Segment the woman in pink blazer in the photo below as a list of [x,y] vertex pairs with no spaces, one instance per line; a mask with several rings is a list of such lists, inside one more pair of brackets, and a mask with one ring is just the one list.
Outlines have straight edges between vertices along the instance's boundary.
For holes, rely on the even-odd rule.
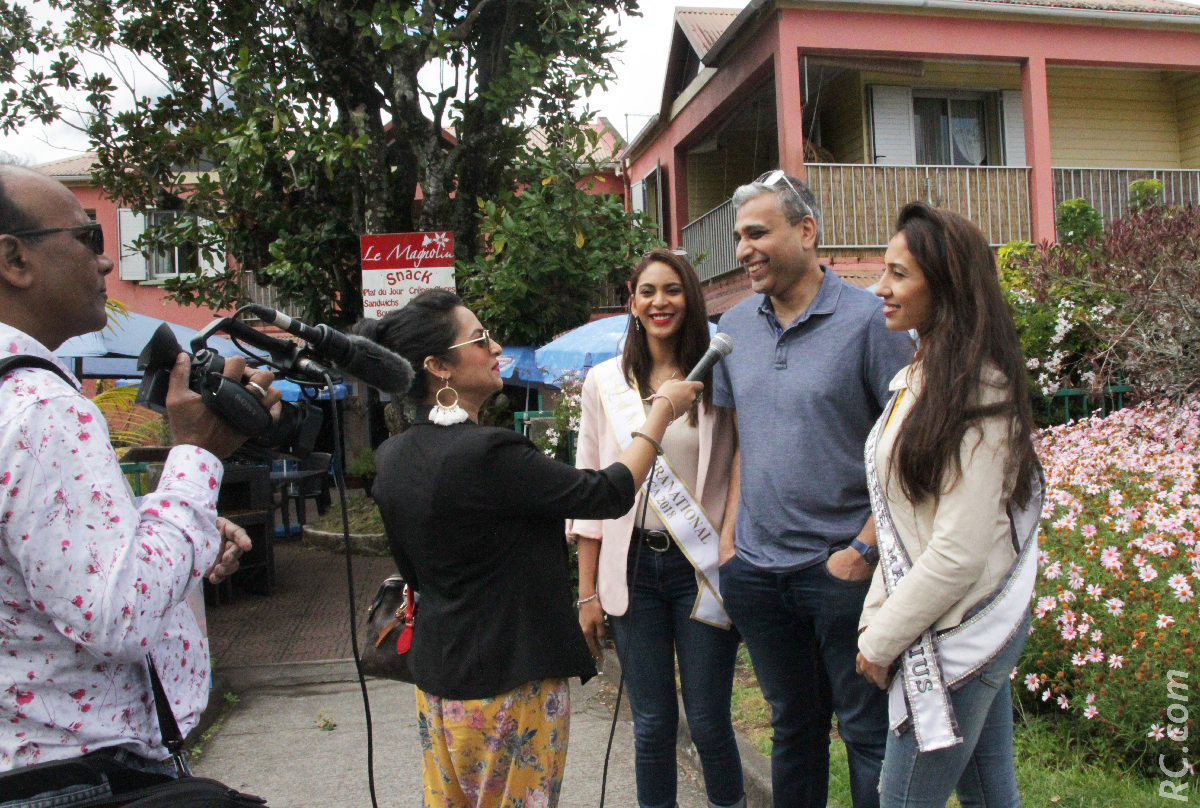
[[[679,417],[662,439],[663,454],[652,473],[649,504],[641,493],[634,508],[619,519],[572,521],[566,530],[578,540],[580,625],[593,654],[599,659],[609,623],[623,669],[634,723],[639,808],[674,808],[676,796],[676,738],[678,719],[675,661],[678,657],[680,687],[691,736],[701,757],[709,803],[719,807],[744,805],[743,780],[730,713],[733,671],[739,637],[721,607],[716,567],[718,539],[726,508],[736,437],[732,412],[712,407],[711,374],[707,375],[703,393],[686,417]],[[633,269],[630,281],[631,329],[622,355],[592,368],[584,382],[576,464],[579,468],[602,469],[619,455],[660,385],[671,378],[684,378],[707,349],[709,334],[702,291],[695,271],[684,256],[660,249],[646,254]]]

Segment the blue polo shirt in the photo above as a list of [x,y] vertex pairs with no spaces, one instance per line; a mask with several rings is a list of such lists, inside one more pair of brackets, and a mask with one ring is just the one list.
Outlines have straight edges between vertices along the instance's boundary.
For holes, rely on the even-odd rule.
[[734,351],[714,368],[714,404],[736,409],[741,457],[741,494],[736,524],[736,554],[756,567],[780,571],[797,570],[825,560],[831,551],[847,545],[859,533],[871,512],[864,463],[864,442],[891,395],[887,386],[897,372],[912,361],[915,346],[907,333],[887,330],[879,298],[847,283],[825,267],[819,292],[805,311],[785,329],[776,318],[768,296],[756,294],[724,313],[719,329],[733,337]]

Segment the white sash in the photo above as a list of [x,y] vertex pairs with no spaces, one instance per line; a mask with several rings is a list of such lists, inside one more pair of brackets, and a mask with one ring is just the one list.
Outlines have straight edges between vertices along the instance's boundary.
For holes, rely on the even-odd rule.
[[[1044,495],[1044,477],[1038,464],[1029,502],[1020,510],[1009,509],[1012,540],[1019,551],[1001,586],[979,612],[952,628],[935,634],[930,626],[913,645],[899,657],[900,673],[893,680],[889,695],[889,727],[900,736],[912,725],[921,753],[962,743],[949,694],[951,689],[986,666],[1013,639],[1027,615],[1036,577],[1036,537]],[[895,395],[873,428],[866,444],[866,468],[885,585],[889,596],[913,565],[897,535],[875,462],[877,447],[897,400]]]
[[[718,592],[719,532],[713,525],[702,507],[686,484],[671,467],[664,455],[658,459],[651,471],[653,494],[649,502],[688,560],[697,571],[700,587],[691,618],[726,630],[731,625]],[[594,367],[601,399],[616,442],[623,452],[633,440],[632,432],[640,429],[646,418],[643,402],[639,394],[626,381],[617,361],[606,361]],[[642,493],[646,492],[648,486],[643,484]]]

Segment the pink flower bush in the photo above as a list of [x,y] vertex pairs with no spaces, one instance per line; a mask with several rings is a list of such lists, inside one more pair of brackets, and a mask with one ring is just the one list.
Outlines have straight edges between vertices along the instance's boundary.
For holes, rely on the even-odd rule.
[[[1032,601],[1033,628],[1020,663],[1014,693],[1028,708],[1054,714],[1071,734],[1095,739],[1132,765],[1150,766],[1162,752],[1159,742],[1184,733],[1183,726],[1168,723],[1167,671],[1193,672],[1198,625],[1195,593],[1200,574],[1200,398],[1178,404],[1150,403],[1038,432],[1038,453],[1047,474],[1047,492],[1038,547],[1039,576]],[[1195,718],[1185,724],[1195,734]]]

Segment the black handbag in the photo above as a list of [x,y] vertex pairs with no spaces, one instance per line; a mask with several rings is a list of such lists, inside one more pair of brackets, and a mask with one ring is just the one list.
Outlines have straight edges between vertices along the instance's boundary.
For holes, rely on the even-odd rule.
[[384,581],[380,587],[367,615],[367,628],[365,645],[360,654],[361,672],[365,675],[413,683],[413,678],[406,657],[411,646],[413,627],[418,605],[418,595],[399,575],[393,575]]

